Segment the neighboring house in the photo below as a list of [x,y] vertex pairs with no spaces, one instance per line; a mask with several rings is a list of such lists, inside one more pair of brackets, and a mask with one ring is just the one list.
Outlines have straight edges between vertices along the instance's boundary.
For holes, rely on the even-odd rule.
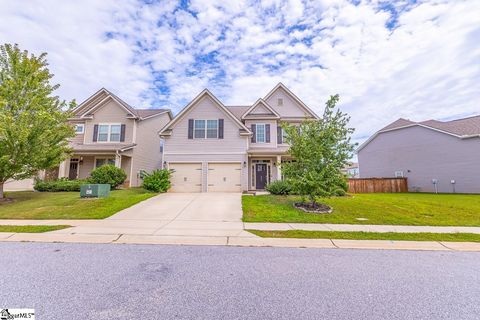
[[58,169],[58,177],[66,177],[70,179],[86,179],[94,168],[107,164],[113,164],[126,172],[127,176],[126,186],[141,186],[141,171],[149,172],[162,167],[162,154],[163,144],[156,133],[172,119],[171,111],[167,109],[138,109],[134,108],[107,90],[103,88],[97,92],[73,110],[74,116],[68,121],[75,126],[76,136],[70,140],[70,145],[74,152],[66,161],[62,162]]
[[263,190],[270,181],[281,179],[281,163],[290,159],[287,153],[289,146],[284,143],[284,134],[280,127],[281,122],[299,123],[307,119],[317,119],[317,115],[287,88],[281,82],[263,98],[258,99],[252,106],[226,106],[206,89],[195,98],[168,124],[158,134],[165,140],[164,165],[173,170],[171,192],[237,192],[251,190]]
[[358,163],[354,162],[349,162],[341,171],[349,178],[359,178],[359,168]]
[[409,191],[427,192],[462,193],[480,193],[480,174],[478,169],[480,156],[480,115],[446,122],[431,120],[420,122],[415,122],[404,119],[397,120],[379,131],[358,148],[358,158],[361,178],[378,177],[407,177]]

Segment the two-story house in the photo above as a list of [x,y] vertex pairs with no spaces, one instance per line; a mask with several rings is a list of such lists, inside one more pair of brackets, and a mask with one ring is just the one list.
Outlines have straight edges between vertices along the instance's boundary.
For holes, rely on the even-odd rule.
[[289,147],[284,142],[284,134],[280,126],[282,122],[296,124],[308,119],[315,119],[319,117],[287,88],[279,82],[264,98],[258,99],[252,106],[226,106],[209,91],[205,89],[186,106],[178,115],[158,133],[165,140],[163,166],[173,170],[171,192],[238,192],[252,190],[263,190],[270,181],[281,179],[281,162],[289,159],[287,152]]
[[70,123],[75,126],[76,136],[70,140],[70,146],[73,150],[71,156],[58,167],[58,177],[66,177],[70,179],[80,179],[87,178],[92,170],[105,164],[113,164],[126,172],[127,176],[126,186],[138,186],[142,183],[140,175],[142,170],[149,172],[162,167],[162,141],[155,133],[166,125],[172,118],[172,112],[167,109],[138,109],[134,108],[106,89],[102,88],[73,110],[73,117],[69,119]]

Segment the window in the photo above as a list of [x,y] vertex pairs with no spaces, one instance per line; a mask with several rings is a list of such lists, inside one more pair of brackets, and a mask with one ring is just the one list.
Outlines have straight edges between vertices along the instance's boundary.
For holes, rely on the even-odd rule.
[[98,125],[98,132],[97,141],[102,142],[120,142],[121,138],[121,125],[119,124],[100,124],[102,125]]
[[265,124],[256,124],[256,142],[259,143],[264,143],[265,141]]
[[218,120],[207,120],[207,138],[218,138]]
[[404,177],[404,172],[402,171],[395,171],[395,176],[396,178],[403,177]]
[[194,123],[194,138],[205,138],[205,120],[195,120]]
[[277,105],[279,106],[283,106],[283,98],[278,98],[277,101]]
[[102,142],[107,142],[108,140],[109,125],[99,125],[98,128],[98,136],[97,141]]
[[76,124],[74,127],[76,135],[77,134],[83,134],[84,132],[84,124]]
[[216,119],[214,120],[194,120],[194,138],[201,139],[206,139],[204,138],[211,139],[217,139],[218,137],[218,120]]
[[284,144],[288,143],[286,141],[286,140],[288,136],[287,132],[283,129],[285,128],[281,128],[282,142]]
[[163,153],[164,149],[164,141],[162,138],[160,141],[160,153]]
[[111,125],[110,128],[110,141],[114,142],[118,142],[120,141],[121,129],[121,125]]
[[97,168],[107,164],[115,165],[115,158],[96,158],[95,163],[95,167]]

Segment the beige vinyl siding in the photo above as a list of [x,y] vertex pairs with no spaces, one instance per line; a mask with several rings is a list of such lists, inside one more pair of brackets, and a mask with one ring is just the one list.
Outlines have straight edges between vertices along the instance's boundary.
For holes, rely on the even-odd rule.
[[[293,99],[290,96],[287,92],[280,87],[266,100],[269,105],[273,109],[282,117],[303,117],[307,114],[305,110]],[[279,98],[283,99],[283,105],[278,107],[278,100]]]
[[139,186],[143,183],[139,177],[138,179],[138,172],[143,169],[149,173],[156,169],[160,169],[162,166],[162,155],[160,152],[160,138],[158,135],[158,131],[164,127],[170,120],[169,116],[166,113],[161,115],[137,122],[136,137],[136,146],[132,152],[133,156],[132,163],[133,167],[131,181],[131,186]]
[[[166,153],[203,153],[216,152],[218,153],[245,152],[246,144],[245,140],[249,137],[243,137],[239,135],[239,127],[224,111],[220,110],[208,96],[205,96],[174,126],[171,136],[166,137]],[[224,119],[224,139],[188,139],[188,119]]]
[[85,144],[94,143],[93,140],[94,125],[102,123],[111,123],[124,124],[126,125],[125,136],[125,143],[133,143],[133,133],[134,119],[127,119],[127,115],[128,113],[123,107],[113,100],[109,100],[106,104],[99,108],[94,111],[93,120],[87,120],[85,126]]
[[[83,160],[82,164],[79,164],[79,174],[78,178],[80,179],[84,179],[89,177],[91,172],[94,168],[94,156],[83,156]],[[68,177],[68,172],[69,168],[67,170],[67,175]],[[80,156],[74,156],[77,157],[82,157]]]
[[131,181],[131,177],[130,175],[131,171],[131,167],[132,161],[131,157],[126,156],[122,156],[121,161],[121,169],[124,170],[127,176],[126,182],[128,183]]

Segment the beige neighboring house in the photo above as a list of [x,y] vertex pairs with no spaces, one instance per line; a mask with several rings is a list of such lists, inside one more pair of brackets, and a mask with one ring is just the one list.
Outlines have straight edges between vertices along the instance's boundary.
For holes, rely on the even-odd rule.
[[69,141],[74,153],[65,161],[61,163],[58,169],[58,178],[65,177],[72,179],[86,179],[94,168],[107,164],[113,164],[126,172],[127,176],[126,186],[141,186],[141,170],[148,172],[162,167],[162,157],[163,143],[156,133],[172,119],[172,112],[167,109],[137,109],[131,106],[107,90],[103,88],[97,92],[79,105],[74,111],[74,116],[68,121],[75,126],[76,136]]
[[264,97],[257,100],[253,105],[243,106],[226,106],[209,91],[205,89],[186,106],[176,117],[158,133],[165,140],[164,157],[164,165],[173,170],[171,192],[238,192],[252,190],[263,190],[270,181],[281,179],[281,162],[291,159],[287,153],[289,147],[284,141],[284,133],[280,126],[281,122],[298,124],[307,119],[315,119],[319,117],[287,88],[280,82]]

